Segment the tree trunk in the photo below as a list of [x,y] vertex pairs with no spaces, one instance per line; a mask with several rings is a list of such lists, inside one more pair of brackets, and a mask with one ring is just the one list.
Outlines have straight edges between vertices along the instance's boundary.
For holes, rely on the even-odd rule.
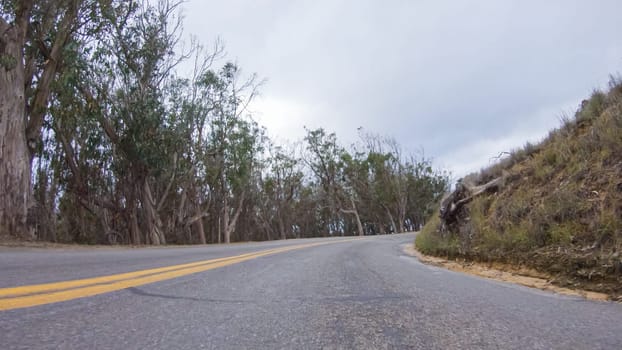
[[376,223],[376,225],[379,231],[378,234],[382,235],[386,234],[385,223],[384,225],[383,221],[380,221]]
[[364,236],[364,232],[362,224],[357,210],[348,211],[344,210],[343,212],[352,214],[355,216],[355,220],[357,225],[358,235],[360,236]]
[[[262,228],[265,233],[266,240],[268,241],[272,240],[272,235],[274,231],[271,224],[270,223],[265,217],[261,211],[259,211],[258,214],[257,218]],[[267,202],[265,202],[264,204],[263,202],[263,207],[267,207]]]
[[[191,206],[195,215],[188,220],[187,225],[191,224],[196,234],[199,239],[200,244],[207,244],[203,218],[207,216],[207,211],[203,212],[201,202],[197,195],[197,191],[196,184],[193,183],[188,185],[189,189],[190,201]],[[167,193],[170,189],[172,180],[167,187]],[[207,203],[208,208],[210,203]],[[192,170],[194,172],[194,166]],[[173,166],[176,168],[176,165]]]
[[[38,204],[34,206],[36,218],[36,224],[35,229],[38,240],[48,241],[52,240],[51,227],[51,216],[48,207],[50,207],[48,197],[50,189],[49,188],[49,178],[46,169],[42,169],[41,162],[39,168],[37,171],[37,183],[35,188],[33,191],[34,202]],[[32,214],[32,207],[31,212]]]
[[390,211],[388,207],[385,206],[385,208],[386,212],[391,224],[392,228],[392,232],[389,233],[395,233],[396,231],[396,227],[395,222],[393,216]]
[[130,206],[128,209],[129,218],[130,232],[130,244],[135,245],[141,245],[141,235],[138,223],[137,209],[137,205],[136,200],[133,193],[131,197],[128,204]]
[[200,244],[207,244],[206,239],[203,222],[203,217],[201,216],[196,222],[195,220],[194,226],[197,234],[199,238]]
[[0,18],[0,160],[0,234],[7,234],[30,239],[35,238],[32,229],[28,227],[27,218],[28,210],[31,202],[30,165],[30,156],[26,138],[25,80],[23,45],[25,39],[26,29],[18,25],[10,25]]
[[220,215],[218,217],[218,238],[217,242],[218,244],[222,243],[222,225]]
[[48,200],[47,203],[46,210],[50,219],[50,228],[49,226],[50,240],[53,242],[57,242],[57,233],[56,216],[54,213],[54,200],[56,197],[58,190],[58,179],[54,178],[53,177],[51,186],[47,196]]
[[167,244],[161,228],[162,224],[156,209],[149,184],[146,176],[143,180],[141,204],[143,209],[146,229],[145,235],[146,237],[145,241],[149,244],[156,245]]
[[458,220],[462,207],[471,201],[476,197],[484,193],[497,191],[504,186],[505,181],[509,174],[505,170],[501,176],[492,180],[485,184],[477,186],[462,182],[458,182],[454,191],[442,199],[439,211],[441,221],[446,225],[450,225]]
[[287,238],[287,233],[286,233],[284,221],[280,212],[278,213],[277,213],[279,229],[280,231],[280,235],[282,240],[286,240]]
[[400,228],[401,232],[405,232],[409,229],[405,227],[405,222],[407,218],[408,212],[408,199],[407,192],[405,189],[404,194],[399,202],[399,210]]
[[[195,229],[194,230],[199,238],[200,244],[206,244],[206,237],[204,228],[203,219],[207,214],[207,212],[202,212],[198,206],[195,210],[195,215],[188,219],[184,225],[184,227],[191,226]],[[189,240],[189,243],[192,243],[192,240]]]
[[398,222],[399,233],[401,233],[405,232],[404,222],[405,220],[405,208],[401,207],[400,208],[398,218],[399,221]]
[[245,197],[245,192],[244,190],[240,196],[239,204],[233,217],[229,222],[229,212],[227,204],[227,200],[225,198],[225,212],[224,227],[224,231],[225,243],[230,243],[231,234],[235,231],[235,227],[238,219],[242,210]]
[[[229,210],[228,201],[228,197],[225,193],[223,207],[223,225],[224,239],[224,243],[230,243],[230,239],[229,220]],[[219,242],[220,244],[220,240],[219,238]]]
[[361,222],[360,217],[357,210],[355,210],[355,217],[357,225],[359,236],[364,236],[364,231],[363,226]]
[[359,237],[360,236],[364,236],[364,231],[356,205],[353,199],[351,197],[350,200],[353,209],[349,210],[347,210],[341,209],[342,212],[348,214],[353,214],[355,217]]

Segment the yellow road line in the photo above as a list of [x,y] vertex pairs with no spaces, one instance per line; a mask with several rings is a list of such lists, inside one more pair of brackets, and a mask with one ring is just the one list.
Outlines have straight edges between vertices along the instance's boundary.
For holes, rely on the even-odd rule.
[[0,289],[0,296],[11,296],[0,299],[0,311],[34,306],[64,301],[96,295],[188,275],[234,264],[260,257],[320,245],[352,241],[352,238],[338,241],[311,243],[272,249],[224,258],[215,259],[192,263],[106,276],[86,279],[11,288]]
[[222,261],[229,260],[233,258],[257,254],[257,252],[245,254],[237,256],[214,259],[164,267],[104,276],[75,280],[23,286],[6,288],[0,289],[0,298],[19,296],[67,289],[81,287],[90,285],[114,282],[120,280],[135,278],[143,276],[176,270],[191,267]]

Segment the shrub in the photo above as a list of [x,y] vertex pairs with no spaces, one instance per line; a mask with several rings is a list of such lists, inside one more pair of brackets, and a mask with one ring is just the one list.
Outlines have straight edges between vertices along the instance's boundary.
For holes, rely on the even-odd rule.
[[551,226],[549,234],[550,243],[555,244],[561,245],[565,245],[571,243],[576,235],[582,231],[583,231],[583,226],[576,222],[566,222],[559,224],[555,224]]
[[599,117],[605,108],[605,104],[607,97],[603,92],[596,90],[592,93],[591,98],[582,102],[581,108],[578,111],[575,116],[576,121],[580,123],[588,121],[593,120]]
[[438,230],[440,223],[440,218],[435,214],[427,223],[421,231],[416,237],[415,244],[418,250],[425,254],[441,256],[445,256],[453,259],[459,255],[459,243],[457,237],[450,235],[443,235]]

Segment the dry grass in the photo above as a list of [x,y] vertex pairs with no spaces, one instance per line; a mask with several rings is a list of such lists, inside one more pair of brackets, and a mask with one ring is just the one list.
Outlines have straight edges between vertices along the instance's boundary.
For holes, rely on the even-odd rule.
[[622,175],[622,81],[613,78],[608,93],[595,91],[589,99],[583,102],[573,118],[563,118],[561,127],[552,131],[541,144],[526,144],[523,148],[515,150],[496,164],[468,177],[477,184],[484,183],[506,172],[510,174],[502,192],[478,197],[465,207],[469,218],[460,224],[456,232],[444,232],[439,229],[440,220],[431,220],[417,239],[417,247],[426,254],[449,257],[457,257],[478,261],[508,263],[537,269],[555,275],[556,284],[607,292],[613,295],[622,295]]

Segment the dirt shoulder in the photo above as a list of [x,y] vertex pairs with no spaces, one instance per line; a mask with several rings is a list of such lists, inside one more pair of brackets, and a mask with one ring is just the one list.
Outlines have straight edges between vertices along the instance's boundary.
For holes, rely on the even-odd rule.
[[413,244],[409,243],[402,246],[404,252],[409,255],[415,257],[423,263],[440,267],[459,272],[500,281],[514,283],[525,286],[553,292],[564,295],[577,296],[590,300],[599,301],[608,301],[612,298],[608,294],[589,291],[572,289],[556,286],[551,283],[552,277],[537,271],[531,269],[504,264],[486,264],[473,262],[450,260],[432,256],[425,255],[416,250]]

